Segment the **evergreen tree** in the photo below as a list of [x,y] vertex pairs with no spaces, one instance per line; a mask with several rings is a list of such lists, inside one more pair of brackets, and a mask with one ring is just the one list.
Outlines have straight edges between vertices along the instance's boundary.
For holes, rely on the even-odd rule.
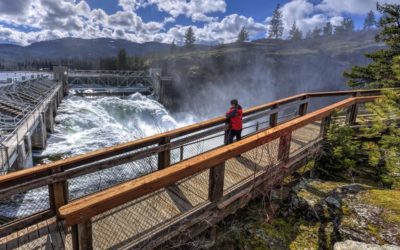
[[249,39],[249,35],[248,32],[244,26],[239,33],[238,36],[237,42],[242,43],[248,40]]
[[364,22],[364,28],[362,29],[366,30],[370,30],[373,29],[376,25],[376,21],[375,16],[373,11],[371,10],[367,15],[367,16]]
[[273,13],[272,18],[270,22],[269,37],[270,38],[278,39],[282,37],[284,28],[283,25],[282,17],[282,13],[280,9],[280,6],[279,3]]
[[335,28],[335,34],[341,35],[344,34],[354,31],[354,24],[353,20],[349,17],[345,18],[344,18],[340,25]]
[[320,37],[322,30],[320,28],[316,27],[315,27],[312,32],[311,34],[312,38],[315,38]]
[[312,30],[308,30],[305,37],[307,39],[311,39],[313,37],[312,34],[313,33]]
[[175,53],[176,49],[175,39],[174,39],[171,44],[170,47],[170,53]]
[[185,44],[187,48],[192,48],[194,43],[196,39],[192,27],[189,27],[187,31],[186,30],[185,39]]
[[351,70],[344,73],[345,77],[349,78],[348,85],[352,87],[365,87],[369,88],[384,87],[396,87],[400,86],[400,80],[394,75],[392,62],[394,57],[400,56],[400,4],[387,4],[379,5],[378,3],[378,9],[382,14],[379,24],[381,30],[376,38],[378,42],[384,42],[387,46],[387,48],[371,53],[365,55],[374,62],[366,66],[355,66]]
[[[367,139],[362,141],[362,151],[368,155],[369,165],[375,167],[382,183],[387,187],[395,188],[396,189],[400,188],[400,176],[396,175],[400,172],[400,129],[398,125],[398,121],[400,117],[400,91],[393,89],[385,89],[383,92],[384,97],[378,99],[373,103],[366,104],[367,111],[372,114],[372,125],[370,120],[360,120],[368,126],[363,127],[359,135]],[[355,66],[350,72],[346,72],[345,76],[350,77],[349,86],[381,87],[396,87],[400,86],[400,4],[378,4],[378,9],[382,14],[379,24],[382,29],[377,37],[377,42],[384,42],[387,46],[387,48],[365,55],[374,61],[372,63],[364,67]]]
[[323,35],[325,36],[329,36],[333,34],[333,27],[331,23],[332,22],[327,22],[324,28],[323,29]]
[[126,50],[123,48],[119,50],[117,60],[117,66],[118,70],[126,70],[127,68],[127,59]]
[[292,40],[298,40],[302,39],[303,35],[301,31],[297,26],[296,22],[294,22],[290,31],[289,32],[289,39]]

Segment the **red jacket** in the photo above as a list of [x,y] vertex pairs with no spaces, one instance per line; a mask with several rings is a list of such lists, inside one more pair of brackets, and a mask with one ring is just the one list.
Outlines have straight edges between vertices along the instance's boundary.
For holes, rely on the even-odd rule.
[[226,116],[229,120],[230,124],[230,129],[235,130],[242,130],[243,126],[242,118],[243,110],[242,112],[242,108],[239,104],[239,106],[235,108],[231,107],[227,113],[226,112]]

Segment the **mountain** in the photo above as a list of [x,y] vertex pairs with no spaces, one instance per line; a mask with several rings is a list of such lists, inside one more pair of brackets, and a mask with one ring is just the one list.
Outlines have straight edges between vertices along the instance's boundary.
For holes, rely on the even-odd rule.
[[170,45],[156,42],[136,43],[125,40],[104,38],[92,39],[68,38],[59,39],[34,43],[25,47],[16,45],[4,44],[0,44],[0,59],[4,61],[22,61],[26,59],[39,58],[53,59],[60,58],[97,58],[115,56],[117,55],[119,49],[125,48],[129,56],[142,55],[152,53],[156,53],[168,51]]

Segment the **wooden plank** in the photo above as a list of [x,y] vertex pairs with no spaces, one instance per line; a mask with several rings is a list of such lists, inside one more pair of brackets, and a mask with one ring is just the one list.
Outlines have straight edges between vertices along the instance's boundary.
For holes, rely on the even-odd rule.
[[[168,167],[169,165],[170,167],[171,157],[171,153],[170,149],[165,149],[165,150],[159,153],[158,156],[158,169],[160,170]],[[164,145],[168,145],[170,143],[170,139],[169,137],[165,137],[161,140],[160,145],[160,146]]]
[[[298,112],[300,116],[302,116],[306,114],[307,113],[308,103],[308,102],[304,103],[303,103],[299,105],[299,110]],[[305,99],[307,98],[306,96]]]
[[288,131],[288,132],[281,136],[280,139],[278,151],[278,160],[283,162],[287,162],[289,158],[291,141],[291,137],[292,135],[291,131]]
[[357,119],[358,109],[358,105],[356,104],[354,104],[347,109],[346,118],[346,123],[350,125],[355,125]]
[[72,225],[123,204],[137,198],[173,184],[178,181],[199,172],[217,165],[224,161],[242,153],[274,140],[289,132],[302,127],[310,123],[321,119],[327,116],[333,111],[340,108],[345,108],[359,101],[370,101],[378,98],[374,96],[371,97],[353,97],[336,103],[321,109],[297,118],[239,141],[234,143],[192,158],[192,159],[185,161],[179,163],[166,169],[161,170],[139,178],[116,186],[99,193],[77,200],[60,208],[59,212],[62,217],[66,219],[67,225]]
[[57,225],[57,221],[54,219],[50,219],[52,220],[47,220],[48,234],[49,237],[52,245],[54,249],[63,249],[63,244],[59,230]]
[[224,188],[224,178],[225,166],[225,162],[222,163],[210,168],[209,183],[209,199],[212,203],[213,202],[220,199],[222,197]]
[[55,215],[54,211],[49,210],[45,210],[45,211],[40,212],[27,217],[16,220],[1,226],[0,229],[0,237],[7,235],[22,229],[28,226],[39,222],[49,218]]
[[44,245],[46,250],[49,249],[53,249],[51,242],[51,240],[49,236],[49,230],[47,225],[47,221],[43,221],[39,223],[38,224],[39,235],[42,239],[43,237],[45,242]]
[[86,221],[85,221],[80,224],[77,225],[77,230],[74,230],[74,232],[78,234],[74,237],[78,237],[78,241],[79,249],[83,249],[88,250],[93,249],[92,229],[92,224],[90,220]]
[[[49,185],[49,196],[51,207],[56,211],[57,217],[58,215],[58,210],[61,206],[65,205],[68,201],[68,191],[67,182],[65,181],[60,181],[62,182],[58,182],[51,184],[53,185]],[[62,171],[59,167],[58,169],[54,169],[53,168],[52,173],[58,173],[62,172]]]

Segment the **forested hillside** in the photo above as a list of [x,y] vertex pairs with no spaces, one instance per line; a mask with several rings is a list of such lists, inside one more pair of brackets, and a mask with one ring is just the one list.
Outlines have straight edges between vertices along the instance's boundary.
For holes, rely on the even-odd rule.
[[208,51],[184,51],[172,53],[152,61],[152,67],[162,67],[165,73],[173,77],[174,90],[169,92],[174,98],[173,108],[180,110],[191,110],[203,115],[214,116],[220,110],[224,110],[230,98],[238,98],[245,107],[246,107],[305,91],[330,90],[336,90],[346,88],[343,71],[354,65],[363,65],[369,62],[364,56],[365,52],[373,51],[384,45],[376,44],[374,31],[359,31],[344,35],[324,36],[300,40],[282,40],[268,39],[255,41],[247,43],[238,43],[217,46]]

